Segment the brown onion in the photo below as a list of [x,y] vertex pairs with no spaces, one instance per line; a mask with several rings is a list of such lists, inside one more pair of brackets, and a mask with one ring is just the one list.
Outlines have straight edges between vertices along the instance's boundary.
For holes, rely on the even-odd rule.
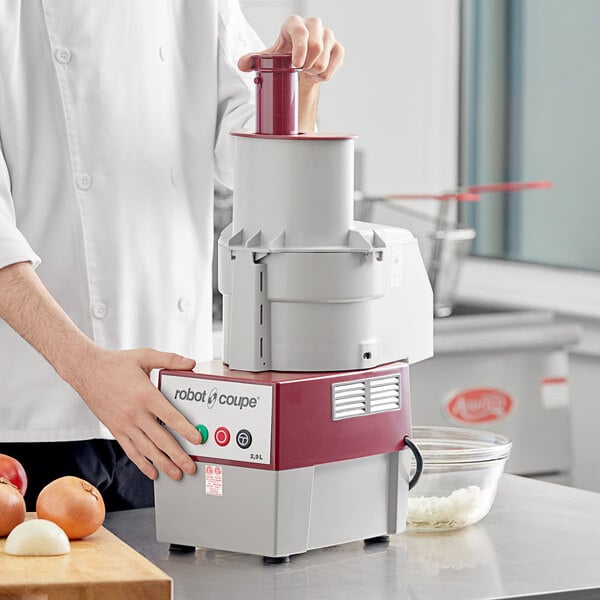
[[65,531],[69,539],[79,539],[90,535],[99,529],[105,519],[105,507],[103,499],[98,489],[86,481],[77,477],[65,476],[53,481],[43,488],[37,499],[36,510],[38,518],[52,521]]
[[24,499],[19,490],[6,478],[0,478],[0,537],[7,536],[14,528],[25,520],[26,509]]

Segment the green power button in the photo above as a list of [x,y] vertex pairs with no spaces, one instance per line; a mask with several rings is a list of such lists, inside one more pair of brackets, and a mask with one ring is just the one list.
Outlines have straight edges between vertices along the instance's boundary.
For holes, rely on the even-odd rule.
[[202,424],[198,424],[197,426],[196,424],[196,429],[200,432],[202,439],[201,443],[203,444],[208,440],[209,434],[208,430],[206,426]]

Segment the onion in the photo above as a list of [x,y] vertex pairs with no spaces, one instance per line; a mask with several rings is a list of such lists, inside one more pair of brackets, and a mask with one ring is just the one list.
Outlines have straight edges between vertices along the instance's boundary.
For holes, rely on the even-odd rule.
[[70,552],[70,543],[64,531],[54,523],[43,519],[33,519],[22,523],[13,529],[6,541],[4,550],[7,554],[23,556],[48,556],[61,555]]
[[69,539],[79,539],[90,535],[99,529],[105,519],[105,507],[103,499],[96,487],[84,480],[73,476],[64,476],[53,481],[43,488],[37,499],[36,510],[38,518],[50,520],[58,525],[65,532]]
[[0,537],[6,536],[19,524],[25,520],[25,502],[19,490],[9,481],[5,478],[0,478]]
[[5,454],[0,454],[0,478],[6,478],[18,489],[22,496],[24,497],[27,486],[27,478],[25,470],[19,461]]

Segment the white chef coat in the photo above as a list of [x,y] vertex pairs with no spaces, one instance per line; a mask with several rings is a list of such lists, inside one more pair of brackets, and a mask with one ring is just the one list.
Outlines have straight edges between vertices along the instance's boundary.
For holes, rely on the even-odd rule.
[[[31,261],[48,289],[84,333],[106,348],[152,347],[204,360],[211,358],[212,283],[211,276],[213,175],[231,186],[233,158],[229,130],[250,125],[254,113],[252,75],[242,75],[235,66],[240,55],[264,47],[245,20],[236,0],[0,0],[0,268],[20,261]],[[29,345],[0,320],[0,441],[45,441],[111,437],[79,397]]]

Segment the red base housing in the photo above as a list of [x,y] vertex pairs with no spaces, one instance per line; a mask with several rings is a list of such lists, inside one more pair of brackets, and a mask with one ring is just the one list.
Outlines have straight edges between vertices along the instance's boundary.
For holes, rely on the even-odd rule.
[[[199,364],[194,372],[162,370],[158,379],[164,375],[183,377],[233,381],[252,384],[270,385],[274,388],[271,427],[271,461],[268,465],[241,463],[194,455],[195,460],[273,470],[285,470],[398,451],[404,448],[404,436],[410,435],[411,425],[408,365],[401,362],[393,363],[366,370],[346,372],[314,373],[251,372],[231,370],[220,361]],[[333,418],[332,385],[357,382],[394,376],[398,378],[398,408],[337,419]]]

